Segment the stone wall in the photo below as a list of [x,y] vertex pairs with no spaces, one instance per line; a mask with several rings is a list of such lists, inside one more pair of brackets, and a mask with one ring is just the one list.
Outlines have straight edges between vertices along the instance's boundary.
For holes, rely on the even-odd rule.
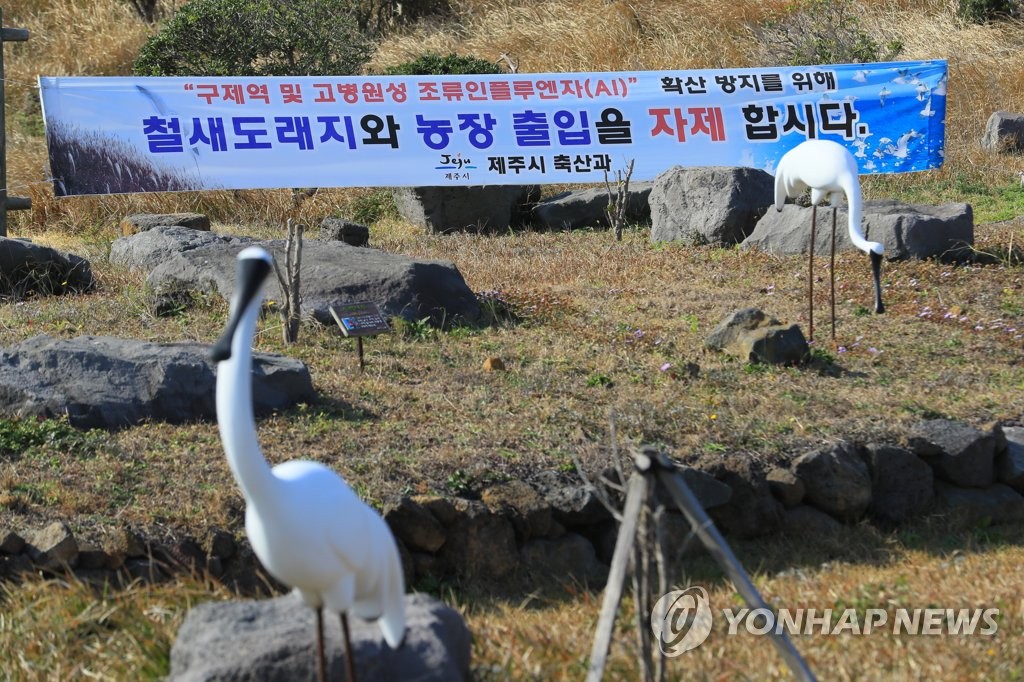
[[[746,539],[785,531],[813,541],[815,533],[833,533],[845,525],[867,520],[888,529],[925,514],[950,514],[969,524],[1024,521],[1024,426],[994,424],[985,430],[950,420],[926,420],[913,426],[899,444],[837,442],[795,456],[788,466],[766,469],[749,457],[729,453],[709,455],[682,470],[688,484],[727,538]],[[596,492],[572,476],[551,471],[538,473],[531,481],[510,481],[481,489],[475,499],[422,496],[405,497],[385,507],[384,516],[399,542],[408,582],[453,580],[528,585],[555,579],[599,588],[604,584],[618,526]],[[38,529],[0,529],[0,578],[15,579],[26,573],[62,574],[69,568],[81,579],[103,582],[159,581],[184,572],[206,572],[243,594],[265,593],[275,583],[264,575],[246,540],[223,529],[201,538],[148,539],[129,529],[116,529],[96,545],[78,542],[64,521],[57,521]],[[690,529],[681,514],[671,511],[664,520],[676,562],[687,547],[695,549],[696,541],[684,543]]]

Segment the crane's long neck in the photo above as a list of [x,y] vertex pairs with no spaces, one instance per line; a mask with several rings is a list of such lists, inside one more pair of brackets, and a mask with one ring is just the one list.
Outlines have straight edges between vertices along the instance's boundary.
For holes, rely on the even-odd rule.
[[856,175],[852,174],[843,180],[843,188],[846,195],[848,207],[848,230],[850,239],[857,248],[868,253],[882,254],[883,250],[882,244],[866,240],[861,229],[862,219],[862,199],[860,185]]
[[220,433],[230,468],[248,503],[253,504],[272,498],[268,493],[274,486],[276,480],[259,447],[253,411],[252,388],[252,352],[251,347],[260,303],[258,296],[243,313],[231,341],[231,357],[217,364],[216,406]]
[[862,201],[859,181],[856,174],[852,173],[844,181],[844,190],[847,195],[849,227],[849,236],[856,247],[868,253],[871,261],[875,298],[874,305],[876,314],[884,312],[884,306],[881,295],[881,265],[884,248],[881,243],[868,241],[864,238],[861,230],[862,208]]

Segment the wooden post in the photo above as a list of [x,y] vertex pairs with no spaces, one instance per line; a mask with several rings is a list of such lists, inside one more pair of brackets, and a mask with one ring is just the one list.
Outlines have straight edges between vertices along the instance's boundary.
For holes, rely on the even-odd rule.
[[31,207],[31,199],[22,197],[8,197],[7,180],[6,145],[6,132],[4,87],[5,79],[3,56],[3,43],[28,41],[29,33],[26,29],[2,27],[3,21],[2,7],[0,9],[0,237],[7,237],[7,211],[27,209]]
[[651,472],[642,470],[644,464],[649,465],[649,460],[637,458],[637,470],[632,475],[629,480],[623,516],[616,542],[600,616],[590,658],[586,682],[600,682],[603,675],[614,629],[615,618],[621,601],[626,574],[643,505],[647,502],[648,478]]
[[297,342],[301,318],[300,274],[302,244],[304,225],[300,223],[293,226],[293,221],[290,217],[287,221],[287,237],[285,251],[285,270],[283,274],[277,263],[277,258],[274,259],[274,268],[277,276],[284,301],[279,311],[282,321],[283,340],[287,345]]
[[[687,519],[691,527],[716,561],[733,583],[740,594],[751,609],[770,609],[755,587],[740,563],[675,466],[667,456],[662,453],[647,451],[659,481],[663,484]],[[796,678],[804,682],[812,682],[816,679],[784,631],[773,629],[768,632],[771,641]]]

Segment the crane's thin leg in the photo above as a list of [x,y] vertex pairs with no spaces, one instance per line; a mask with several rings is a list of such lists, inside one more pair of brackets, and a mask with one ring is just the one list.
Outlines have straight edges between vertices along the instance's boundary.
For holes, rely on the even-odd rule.
[[346,667],[348,679],[348,682],[356,682],[355,667],[349,626],[346,612],[341,612],[340,617],[344,637]]
[[816,221],[816,205],[812,205],[812,212],[811,231],[809,249],[808,286],[809,330],[809,335],[808,340],[813,341],[814,335],[813,312],[813,261],[815,241]]
[[323,615],[322,607],[316,607],[316,633],[317,665],[317,678],[319,682],[326,682],[326,666],[324,646]]
[[831,331],[832,339],[834,342],[836,337],[835,326],[835,261],[836,239],[837,212],[835,206],[832,209],[832,229],[831,252],[830,270],[831,282],[830,293],[831,315]]
[[875,290],[875,312],[881,314],[885,309],[881,297],[881,288],[880,277],[882,256],[873,252],[869,252],[872,267]]

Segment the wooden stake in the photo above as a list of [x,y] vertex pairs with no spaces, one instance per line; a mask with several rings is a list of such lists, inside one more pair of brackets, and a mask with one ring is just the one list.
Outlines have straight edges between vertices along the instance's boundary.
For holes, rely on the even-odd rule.
[[[690,489],[674,464],[662,453],[652,453],[648,451],[655,472],[689,522],[691,527],[714,558],[736,587],[746,603],[752,610],[763,609],[770,610],[727,543]],[[816,679],[784,631],[772,629],[768,632],[771,641],[792,672],[795,678],[807,682],[812,682]]]
[[638,463],[638,470],[632,474],[629,480],[623,517],[616,543],[605,591],[602,607],[588,666],[587,682],[599,682],[602,678],[607,659],[617,613],[621,599],[628,566],[642,506],[646,502],[648,485],[647,472],[642,472]]
[[303,224],[294,225],[290,217],[287,221],[287,236],[285,252],[285,270],[282,274],[275,258],[274,266],[284,300],[281,310],[283,340],[287,345],[297,342],[301,317],[300,274],[302,243],[304,228]]

